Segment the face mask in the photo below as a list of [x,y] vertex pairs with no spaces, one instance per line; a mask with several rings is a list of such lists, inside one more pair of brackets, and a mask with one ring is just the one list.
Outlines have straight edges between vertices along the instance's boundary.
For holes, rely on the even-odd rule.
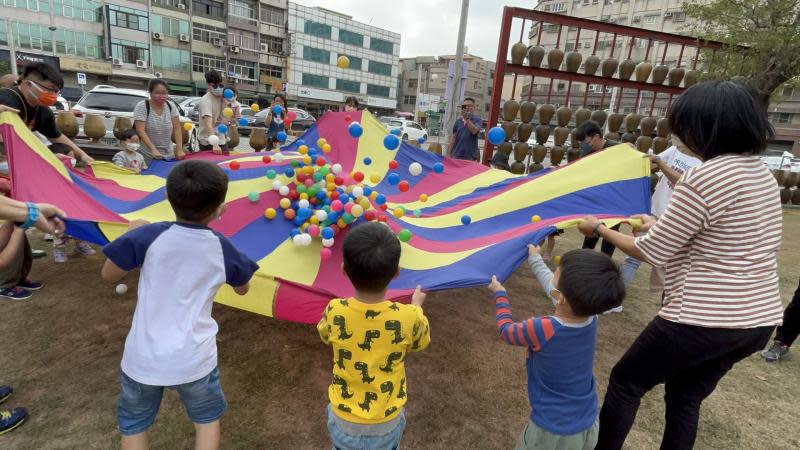
[[140,144],[136,143],[127,143],[126,146],[127,150],[132,152],[136,152],[140,147]]
[[29,84],[37,93],[37,99],[40,105],[47,106],[51,106],[56,103],[58,98],[57,94],[50,92],[46,91],[33,82],[29,82]]
[[162,104],[166,102],[167,100],[167,96],[158,94],[159,95],[152,95],[151,98],[152,101],[157,104]]
[[222,96],[223,94],[224,88],[222,87],[215,87],[217,88],[212,88],[212,94],[216,96]]

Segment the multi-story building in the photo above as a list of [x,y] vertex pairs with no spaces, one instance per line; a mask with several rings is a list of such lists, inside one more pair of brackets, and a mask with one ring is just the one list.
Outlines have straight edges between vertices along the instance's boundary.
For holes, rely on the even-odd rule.
[[[683,0],[539,0],[536,10],[675,34],[686,34],[690,28],[689,18],[682,9]],[[601,34],[596,53],[602,60],[613,55],[621,61],[629,57],[635,61],[647,60],[655,64],[663,63],[670,68],[676,67],[693,68],[693,62],[697,54],[695,48],[683,52],[680,45],[666,45],[662,42],[652,42],[648,53],[648,40],[617,39],[607,34]],[[607,88],[604,96],[600,85],[588,87],[587,108],[599,108],[601,97],[604,97],[603,107],[607,109],[612,98],[621,113],[636,111],[650,113],[650,106],[654,116],[662,116],[666,114],[669,99],[665,96],[657,97],[654,104],[652,93],[646,92],[639,96],[633,90],[624,90],[621,96],[617,90]],[[793,142],[795,154],[800,154],[800,107],[798,94],[792,93],[772,105],[770,117],[777,130],[777,140]],[[568,82],[553,82],[552,91],[548,79],[536,78],[532,92],[533,98],[538,102],[545,102],[549,91],[552,103],[574,103],[583,101],[585,85],[574,83],[567,99]],[[578,36],[577,28],[565,27],[561,30],[559,47],[567,52],[575,50],[576,45],[584,55],[589,54],[594,50],[595,33],[585,31]],[[559,35],[559,25],[545,24],[541,27],[541,37],[539,26],[534,23],[529,34],[530,45],[540,45],[548,51],[556,47]],[[525,81],[523,88],[523,97],[527,98],[529,81]],[[635,105],[637,97],[640,104]]]
[[[398,111],[413,113],[416,119],[431,127],[430,116],[443,114],[448,92],[448,80],[455,75],[454,65],[456,60],[454,54],[436,57],[426,56],[400,59],[400,87],[398,93]],[[465,54],[463,58],[463,67],[467,69],[462,72],[462,97],[472,97],[476,102],[475,114],[483,118],[487,117],[494,73],[494,63],[470,54]]]
[[[307,7],[290,3],[288,28],[291,41],[291,52],[288,63],[288,94],[290,102],[314,114],[319,114],[329,109],[334,110],[341,109],[345,98],[351,95],[357,97],[362,105],[377,115],[389,114],[397,108],[398,62],[400,34],[355,21],[349,16],[318,7]],[[345,68],[337,67],[337,60],[341,55],[349,57],[349,66]]]
[[[173,93],[188,95],[205,93],[206,85],[203,75],[208,69],[216,69],[225,75],[228,83],[237,86],[242,100],[250,100],[258,95],[283,90],[286,79],[287,33],[286,34],[288,0],[104,0],[6,0],[0,3],[0,14],[10,19],[0,19],[0,72],[9,72],[11,67],[2,67],[4,61],[10,62],[11,42],[15,50],[18,68],[29,62],[45,61],[59,68],[64,75],[66,87],[64,93],[69,100],[77,100],[83,88],[88,89],[98,84],[109,84],[119,87],[143,88],[148,78],[159,77],[167,80]],[[78,72],[87,84],[78,85]]]

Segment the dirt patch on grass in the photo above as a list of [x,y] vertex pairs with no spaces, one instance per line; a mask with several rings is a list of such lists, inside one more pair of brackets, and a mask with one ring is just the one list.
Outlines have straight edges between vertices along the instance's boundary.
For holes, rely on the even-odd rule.
[[[119,447],[115,410],[121,354],[134,307],[136,287],[135,273],[128,276],[129,292],[121,297],[98,278],[102,257],[71,259],[62,266],[43,259],[35,263],[34,276],[48,285],[27,302],[0,302],[0,383],[14,385],[16,393],[3,407],[27,406],[32,414],[28,424],[0,439],[0,449],[106,449]],[[512,448],[529,414],[524,373],[525,349],[503,345],[496,334],[491,296],[483,287],[430,294],[426,309],[432,328],[432,345],[423,353],[412,355],[407,365],[409,383],[408,424],[403,440],[404,448],[421,449],[460,448],[493,449]],[[216,304],[214,314],[220,326],[219,349],[222,385],[231,407],[223,419],[223,449],[316,449],[329,447],[324,412],[332,359],[329,348],[321,344],[313,326],[285,323]],[[736,365],[702,407],[697,449],[795,449],[800,447],[800,347],[788,361],[778,364],[766,364],[756,355]],[[646,290],[648,270],[643,267],[629,292],[624,313],[601,318],[595,368],[601,400],[611,368],[657,310],[660,297]],[[167,391],[150,438],[153,449],[190,449],[193,445],[193,430],[175,392]],[[631,449],[658,449],[663,429],[663,388],[656,388],[645,397],[626,446]],[[784,240],[779,258],[782,297],[788,303],[800,277],[797,261],[800,252],[800,210],[784,213]],[[516,319],[553,312],[550,305],[527,268],[520,268],[507,282]],[[556,254],[580,246],[580,237],[572,230],[557,241]],[[46,244],[34,238],[34,247],[47,248]]]

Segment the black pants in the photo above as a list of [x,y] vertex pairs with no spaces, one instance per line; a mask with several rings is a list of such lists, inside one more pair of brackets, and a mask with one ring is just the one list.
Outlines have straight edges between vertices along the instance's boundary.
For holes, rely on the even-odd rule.
[[775,340],[778,341],[787,346],[791,346],[800,333],[800,284],[795,292],[792,300],[785,310],[783,318],[783,324],[777,328]]
[[666,420],[661,449],[691,449],[695,441],[701,402],[713,392],[719,380],[739,361],[764,347],[769,340],[773,327],[742,329],[709,328],[675,323],[656,316],[638,337],[612,370],[606,395],[600,414],[599,439],[595,449],[621,449],[635,418],[642,396],[658,384],[665,383]]
[[[612,257],[615,250],[615,246],[608,241],[604,239],[601,245],[601,252],[611,257]],[[599,238],[591,237],[585,237],[582,248],[585,249],[595,249]],[[613,230],[618,231],[621,225],[619,224],[610,228]]]

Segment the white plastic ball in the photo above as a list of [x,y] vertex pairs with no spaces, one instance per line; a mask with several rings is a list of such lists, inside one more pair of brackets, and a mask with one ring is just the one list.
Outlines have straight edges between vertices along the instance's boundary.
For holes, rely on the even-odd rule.
[[302,244],[303,246],[307,246],[311,244],[313,239],[312,238],[309,233],[303,233],[302,235],[301,233],[302,239]]
[[218,145],[220,141],[218,136],[214,135],[210,135],[207,139],[208,144],[212,146]]
[[327,218],[327,212],[323,210],[318,210],[316,211],[316,215],[317,219],[321,222],[324,222]]
[[301,199],[300,201],[299,199],[298,206],[301,208],[308,208],[310,204],[308,200],[306,199]]
[[342,172],[343,169],[341,165],[337,163],[331,166],[331,171],[335,174],[337,175]]
[[279,194],[283,196],[285,196],[289,195],[290,191],[290,188],[287,186],[281,186],[279,189]]
[[303,239],[302,234],[296,234],[296,235],[292,237],[293,244],[298,246],[302,245]]
[[322,245],[327,248],[332,247],[334,244],[334,239],[332,238],[330,239],[322,239]]
[[421,164],[417,162],[414,162],[409,165],[409,171],[410,175],[415,176],[419,176],[422,172],[422,168]]
[[117,294],[119,295],[123,295],[127,292],[128,288],[126,284],[118,284],[115,289]]
[[274,154],[272,158],[274,162],[281,162],[284,160],[284,156],[282,153],[278,152],[279,153]]
[[279,180],[274,180],[272,184],[272,189],[275,190],[279,190],[283,185],[281,181]]
[[357,186],[353,188],[352,193],[355,198],[361,198],[364,194],[363,188],[359,186]]

